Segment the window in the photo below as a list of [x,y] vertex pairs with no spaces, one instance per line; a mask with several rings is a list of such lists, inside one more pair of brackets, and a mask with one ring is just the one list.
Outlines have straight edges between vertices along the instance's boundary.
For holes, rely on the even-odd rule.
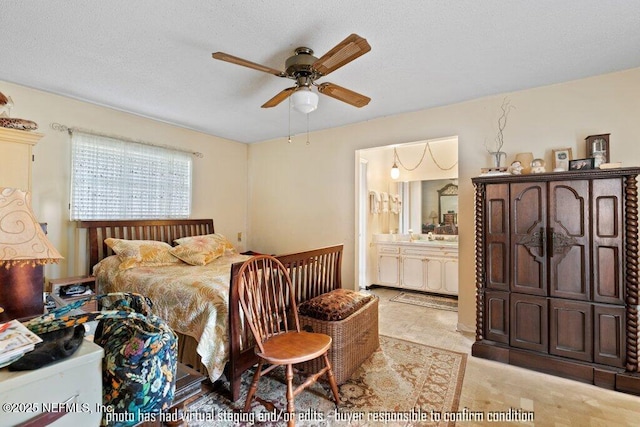
[[72,220],[138,219],[161,218],[189,218],[191,209],[191,193],[192,159],[189,153],[140,143],[125,141],[114,138],[72,131],[72,167],[70,216]]

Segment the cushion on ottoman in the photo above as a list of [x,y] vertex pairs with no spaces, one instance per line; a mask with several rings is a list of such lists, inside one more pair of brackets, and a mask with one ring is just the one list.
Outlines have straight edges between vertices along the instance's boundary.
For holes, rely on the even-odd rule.
[[345,319],[368,303],[374,296],[346,289],[339,288],[306,301],[300,304],[298,308],[299,314],[308,316],[319,320],[334,321]]
[[[367,298],[367,302],[352,314],[341,320],[330,321],[317,319],[303,314],[299,316],[301,330],[329,335],[333,339],[328,356],[333,369],[334,376],[338,385],[346,382],[360,365],[379,347],[378,320],[378,297],[371,294],[371,298]],[[322,357],[297,365],[297,368],[310,373],[317,372],[324,367],[324,361]],[[365,294],[360,294],[366,298]]]

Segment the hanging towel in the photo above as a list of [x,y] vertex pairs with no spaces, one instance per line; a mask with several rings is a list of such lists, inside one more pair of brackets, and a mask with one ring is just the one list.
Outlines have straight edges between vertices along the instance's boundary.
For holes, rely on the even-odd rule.
[[370,212],[373,214],[379,214],[381,210],[381,199],[380,194],[376,191],[371,190],[369,193],[370,201]]
[[382,205],[382,212],[384,213],[389,212],[389,194],[385,192],[383,192],[381,193]]
[[391,212],[395,214],[399,214],[401,211],[401,203],[400,196],[398,195],[392,195],[390,196],[391,202],[390,201],[391,208]]

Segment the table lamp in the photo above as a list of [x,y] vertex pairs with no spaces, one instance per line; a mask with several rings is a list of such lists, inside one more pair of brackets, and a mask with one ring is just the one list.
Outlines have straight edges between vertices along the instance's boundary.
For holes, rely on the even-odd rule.
[[0,305],[4,310],[0,315],[0,322],[29,316],[42,314],[44,310],[43,299],[44,278],[41,266],[48,263],[56,263],[63,258],[47,238],[45,233],[32,211],[30,194],[18,189],[0,187]]
[[431,218],[432,222],[432,224],[434,224],[436,223],[436,219],[438,219],[438,215],[434,210],[430,213],[429,217]]

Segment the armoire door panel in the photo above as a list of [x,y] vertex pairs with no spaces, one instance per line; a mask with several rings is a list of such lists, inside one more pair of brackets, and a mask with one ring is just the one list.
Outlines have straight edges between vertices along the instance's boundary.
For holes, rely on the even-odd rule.
[[548,353],[548,305],[547,298],[521,294],[511,293],[510,298],[510,345],[514,347]]
[[487,287],[493,289],[508,290],[508,267],[505,262],[505,259],[508,259],[508,249],[503,242],[492,242],[488,244],[487,257],[487,274],[488,276]]
[[593,180],[593,216],[592,221],[593,233],[593,262],[594,266],[592,270],[593,290],[593,301],[616,304],[624,304],[624,282],[623,277],[624,259],[622,259],[624,238],[623,233],[624,225],[622,191],[622,180],[618,178],[611,179]]
[[589,181],[584,181],[563,181],[551,182],[549,185],[549,215],[550,217],[549,226],[560,232],[572,237],[584,237],[588,228],[588,221],[589,198]]
[[487,314],[486,319],[486,328],[485,335],[487,339],[507,344],[509,343],[509,293],[498,291],[486,291],[485,296],[485,305]]
[[524,236],[529,234],[540,228],[545,226],[546,194],[544,183],[519,183],[517,184],[512,184],[511,193],[512,197],[511,201],[512,215],[512,234]]
[[623,300],[622,280],[620,276],[621,272],[619,267],[622,261],[620,258],[619,247],[615,247],[598,246],[595,251],[597,267],[594,272],[595,276],[595,286],[594,291],[597,301],[616,302],[621,303]]
[[552,298],[549,303],[550,305],[550,353],[557,355],[590,362],[593,361],[593,329],[592,304],[588,302],[577,302]]
[[547,294],[544,276],[546,271],[544,260],[539,257],[532,254],[530,249],[523,245],[514,245],[513,252],[513,256],[515,263],[515,270],[513,273],[513,285],[511,290],[519,292],[543,296]]
[[573,181],[555,181],[549,183],[549,222],[548,249],[550,274],[549,279],[549,296],[585,300],[590,299],[590,257],[589,211],[590,207],[590,185],[588,180],[577,180]]
[[619,224],[618,223],[619,198],[614,195],[603,195],[595,198],[594,208],[596,213],[595,218],[595,235],[599,237],[606,238],[617,237]]
[[510,189],[511,197],[511,256],[513,268],[512,273],[512,282],[510,286],[511,291],[520,292],[535,295],[547,295],[545,240],[546,220],[546,208],[547,200],[545,183],[518,183],[512,184]]
[[485,235],[486,243],[486,252],[487,261],[486,276],[487,287],[492,289],[509,290],[509,265],[510,261],[509,244],[509,188],[508,184],[493,184],[486,187],[485,196],[487,215],[487,223]]
[[581,245],[574,245],[561,255],[557,254],[552,260],[550,264],[550,295],[553,296],[581,300],[590,300],[590,295],[587,277],[588,277],[587,266],[587,256],[588,248]]
[[625,325],[625,306],[617,306],[594,304],[593,308],[594,314],[594,362],[611,366],[625,367],[626,358]]

